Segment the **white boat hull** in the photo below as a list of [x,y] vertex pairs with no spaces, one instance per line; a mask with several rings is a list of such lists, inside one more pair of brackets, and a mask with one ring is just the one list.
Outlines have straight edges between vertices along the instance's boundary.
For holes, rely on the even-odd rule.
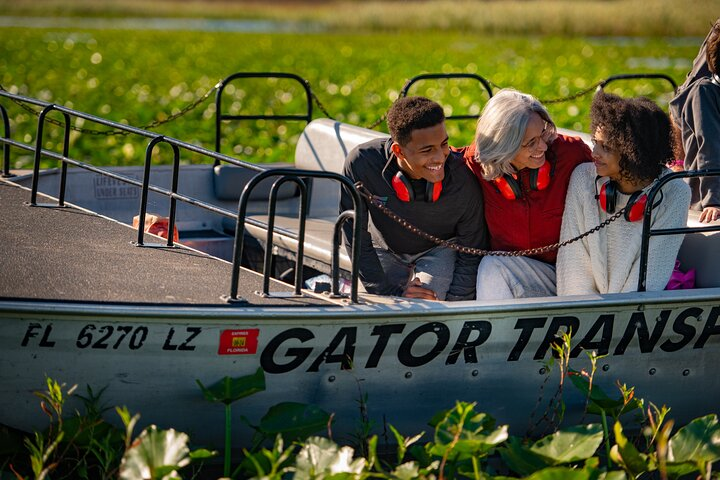
[[[3,301],[0,305],[0,405],[0,423],[23,429],[43,428],[45,420],[33,391],[43,390],[45,375],[67,384],[89,385],[96,391],[107,386],[102,398],[107,406],[123,405],[142,415],[141,423],[185,430],[196,443],[221,446],[223,431],[223,406],[205,401],[195,379],[208,386],[225,376],[236,377],[253,374],[259,366],[266,371],[267,390],[234,403],[235,418],[243,415],[256,425],[271,406],[283,401],[313,403],[334,414],[334,438],[351,437],[360,423],[359,404],[366,394],[368,414],[376,433],[383,433],[385,421],[407,435],[428,429],[426,423],[434,413],[452,406],[456,400],[477,401],[479,410],[487,411],[520,435],[544,414],[561,378],[555,366],[548,370],[552,341],[570,325],[574,329],[571,369],[590,369],[585,350],[607,355],[599,360],[595,383],[617,398],[616,380],[636,388],[637,397],[672,407],[671,417],[681,422],[719,409],[720,377],[714,372],[720,358],[718,289],[698,291],[613,295],[611,300],[598,298],[561,301],[528,300],[514,305],[500,303],[478,307],[465,301],[450,305],[408,301],[385,305],[290,309],[136,306]],[[567,383],[564,392],[568,421],[582,419],[585,399]],[[235,444],[247,446],[252,430],[235,421]]]

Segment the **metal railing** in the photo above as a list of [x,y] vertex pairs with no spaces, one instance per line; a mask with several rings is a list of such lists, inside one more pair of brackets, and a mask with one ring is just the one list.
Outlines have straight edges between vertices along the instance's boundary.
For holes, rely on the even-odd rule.
[[[686,227],[662,229],[652,229],[651,224],[652,212],[654,208],[656,195],[661,191],[661,187],[670,181],[676,179],[713,176],[720,176],[720,169],[706,169],[704,170],[698,170],[684,171],[668,174],[658,179],[648,192],[646,205],[643,216],[643,232],[641,244],[638,284],[638,291],[646,291],[647,283],[647,270],[649,251],[649,245],[650,237],[657,236],[720,231],[720,225],[709,226],[705,227]],[[669,197],[666,201],[673,201]]]
[[[300,186],[302,206],[307,203],[307,191],[303,178],[333,178],[352,187],[350,181],[341,175],[324,172],[303,171],[291,169],[270,169],[233,158],[226,155],[175,139],[54,104],[0,90],[0,96],[16,101],[28,103],[43,108],[38,117],[37,139],[34,146],[12,140],[6,108],[0,105],[0,113],[4,119],[5,129],[0,139],[4,152],[3,176],[9,175],[9,148],[14,147],[34,153],[33,171],[29,206],[64,207],[68,164],[141,188],[137,246],[174,246],[172,233],[174,229],[176,213],[176,201],[180,201],[235,220],[241,228],[236,229],[235,236],[236,253],[242,253],[245,222],[267,230],[271,240],[275,225],[269,226],[263,222],[245,217],[250,190],[262,179],[275,175],[284,175],[283,182],[292,180]],[[145,152],[144,174],[142,182],[84,162],[71,158],[69,141],[70,123],[72,117],[79,118],[101,125],[145,137],[149,139]],[[238,212],[241,216],[212,204],[177,192],[181,150],[191,152],[214,159],[216,163],[224,162],[258,172],[245,187],[239,201]],[[144,244],[144,227],[149,191],[164,195],[170,199],[168,238],[166,245]],[[62,162],[58,205],[41,205],[37,203],[40,163],[42,156]],[[170,190],[149,183],[153,150],[163,143],[170,145],[173,152],[172,178]],[[63,115],[65,129],[62,155],[42,148],[44,127],[48,114],[56,110]],[[289,236],[299,241],[299,271],[296,280],[295,291],[299,294],[300,288],[306,208],[300,208],[301,233]],[[235,255],[231,283],[231,298],[237,300],[237,285],[241,256]],[[353,262],[351,275],[353,279],[352,301],[357,303],[357,262]],[[274,216],[274,210],[279,184],[275,184],[271,191],[271,216]],[[270,272],[266,269],[264,273],[264,293],[268,290]],[[333,293],[340,295],[337,286]],[[339,257],[333,261],[339,263]],[[360,204],[357,197],[356,206]],[[336,277],[335,284],[339,283]]]
[[273,244],[275,204],[278,190],[283,183],[292,180],[300,186],[301,193],[295,274],[295,294],[300,295],[299,284],[302,278],[304,250],[305,226],[308,208],[308,192],[304,178],[318,178],[335,180],[348,189],[352,196],[354,205],[353,213],[343,212],[335,222],[331,261],[332,283],[332,295],[336,297],[342,296],[339,285],[339,266],[340,260],[339,251],[340,237],[337,233],[341,224],[351,218],[355,219],[353,227],[353,245],[351,253],[351,302],[358,303],[358,271],[362,220],[361,197],[351,180],[342,175],[331,172],[280,168],[265,171],[255,176],[245,185],[239,200],[233,260],[233,268],[230,294],[226,301],[233,302],[243,301],[238,295],[239,270],[244,244],[244,235],[247,207],[252,190],[264,179],[275,176],[281,177],[273,183],[270,196],[268,224],[264,262],[265,266],[263,288],[263,295],[270,296],[268,279],[266,273],[270,265],[271,245]]
[[[279,120],[302,121],[309,123],[312,119],[312,93],[308,82],[304,79],[296,74],[281,72],[238,72],[227,77],[218,83],[215,99],[215,151],[220,153],[221,145],[221,126],[223,121],[232,120],[242,121],[243,120],[257,120],[261,119],[270,120]],[[226,87],[236,79],[263,78],[289,79],[298,82],[303,88],[305,92],[307,109],[305,113],[301,114],[287,114],[283,115],[267,114],[240,115],[226,114],[222,113],[222,96]]]
[[[492,88],[489,81],[480,75],[469,73],[427,73],[415,76],[408,80],[402,88],[400,93],[400,97],[405,97],[413,85],[421,81],[428,80],[449,79],[468,79],[478,81],[486,92],[490,99],[493,95]],[[447,119],[458,120],[471,119],[475,119],[479,118],[479,114],[462,114],[460,115],[450,115],[445,118]]]
[[672,86],[673,92],[677,91],[677,82],[669,76],[665,74],[649,73],[641,73],[637,74],[619,74],[613,75],[601,81],[598,85],[597,90],[602,90],[609,84],[615,81],[624,80],[647,79],[658,79],[666,81]]

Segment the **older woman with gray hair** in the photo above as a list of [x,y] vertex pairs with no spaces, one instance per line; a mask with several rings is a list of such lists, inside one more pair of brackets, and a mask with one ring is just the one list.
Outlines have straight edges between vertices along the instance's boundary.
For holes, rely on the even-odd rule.
[[[578,164],[592,161],[590,149],[580,138],[558,134],[555,125],[543,105],[532,96],[512,89],[503,89],[493,96],[486,105],[478,121],[474,143],[461,149],[467,164],[475,174],[482,187],[485,203],[485,218],[491,238],[491,249],[511,252],[536,248],[558,243],[566,195],[571,174]],[[477,300],[490,300],[552,295],[556,294],[555,265],[558,251],[548,251],[529,256],[487,256],[482,259],[477,275]]]

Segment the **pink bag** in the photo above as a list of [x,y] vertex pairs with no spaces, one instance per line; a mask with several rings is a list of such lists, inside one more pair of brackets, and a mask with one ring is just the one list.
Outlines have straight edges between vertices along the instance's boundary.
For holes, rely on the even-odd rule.
[[680,269],[680,261],[676,260],[674,268],[665,290],[686,289],[692,289],[695,285],[695,269],[690,269],[686,272],[682,272]]

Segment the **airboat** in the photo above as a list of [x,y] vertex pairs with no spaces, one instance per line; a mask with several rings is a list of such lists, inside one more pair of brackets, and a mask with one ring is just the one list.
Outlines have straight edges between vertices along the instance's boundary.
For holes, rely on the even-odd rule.
[[[692,212],[686,229],[650,231],[648,209],[642,262],[647,266],[647,243],[652,235],[686,234],[680,255],[683,267],[696,269],[696,289],[645,292],[643,274],[636,293],[478,302],[438,302],[373,296],[359,290],[356,258],[340,249],[339,225],[360,215],[357,211],[338,214],[339,188],[355,189],[340,173],[345,155],[357,144],[386,134],[324,118],[313,120],[309,84],[293,74],[239,73],[222,80],[217,91],[217,151],[32,98],[0,90],[0,112],[4,120],[3,177],[0,183],[0,424],[23,430],[43,429],[46,421],[34,392],[42,389],[46,376],[64,383],[103,389],[103,402],[141,413],[141,424],[183,430],[198,444],[221,445],[223,433],[223,410],[205,401],[196,381],[209,385],[225,377],[242,377],[263,369],[267,389],[233,404],[233,410],[255,422],[275,403],[290,401],[316,405],[333,414],[335,439],[353,435],[360,420],[359,403],[378,432],[389,423],[408,435],[428,429],[426,421],[458,400],[477,402],[477,409],[492,414],[500,423],[523,428],[530,422],[552,371],[553,347],[562,333],[572,333],[570,360],[573,369],[590,369],[589,351],[597,352],[595,384],[612,393],[617,381],[635,386],[637,395],[658,405],[667,404],[678,423],[719,410],[720,377],[714,370],[720,359],[720,260],[720,226],[700,224]],[[270,75],[294,78],[306,86],[308,97],[307,123],[297,144],[293,165],[258,165],[219,153],[220,122],[239,118],[222,112],[223,87],[238,79]],[[98,167],[72,156],[67,138],[73,117],[148,139],[144,165],[136,167]],[[6,110],[15,101],[39,109],[36,142],[30,145],[13,139]],[[62,153],[43,148],[43,129],[51,112],[64,118],[65,140]],[[581,419],[586,401],[580,391],[565,394],[566,419]],[[142,227],[155,213],[167,219],[165,238],[131,226],[134,216]],[[32,172],[10,169],[10,150],[29,152],[34,158]],[[173,153],[172,165],[152,165],[152,151],[164,143]],[[191,152],[208,160],[205,164],[181,165],[180,157]],[[245,427],[235,438],[235,445],[247,445],[252,429]],[[61,168],[40,170],[40,158],[57,160]],[[670,179],[720,172],[681,172],[664,177]],[[326,275],[309,289],[307,271]]]

